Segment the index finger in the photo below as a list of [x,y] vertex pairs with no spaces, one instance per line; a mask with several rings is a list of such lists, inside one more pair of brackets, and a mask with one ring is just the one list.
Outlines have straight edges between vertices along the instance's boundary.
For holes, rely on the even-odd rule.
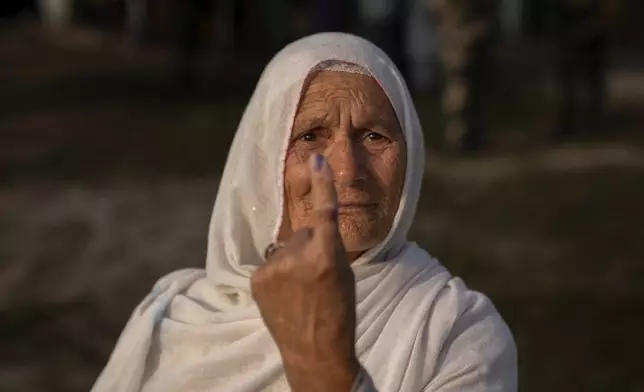
[[313,213],[316,215],[316,230],[320,230],[324,233],[334,235],[337,230],[337,196],[334,183],[333,176],[327,161],[322,155],[316,154],[310,159],[311,177],[311,186]]

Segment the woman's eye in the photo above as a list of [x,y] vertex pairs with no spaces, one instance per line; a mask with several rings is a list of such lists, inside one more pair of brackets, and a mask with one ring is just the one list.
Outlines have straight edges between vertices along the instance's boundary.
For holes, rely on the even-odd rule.
[[298,137],[299,140],[306,142],[314,142],[318,139],[317,138],[315,134],[311,132],[305,132]]
[[379,134],[374,132],[371,132],[367,134],[366,137],[369,141],[381,141],[385,139],[385,137]]

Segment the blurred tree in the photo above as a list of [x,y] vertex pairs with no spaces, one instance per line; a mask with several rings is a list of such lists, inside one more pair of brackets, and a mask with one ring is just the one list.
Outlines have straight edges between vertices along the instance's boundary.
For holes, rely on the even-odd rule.
[[[559,103],[556,127],[554,133],[555,139],[562,139],[577,133],[582,125],[589,128],[598,127],[602,123],[605,106],[608,45],[609,34],[618,9],[618,0],[557,0],[555,34],[558,55],[557,72]],[[585,124],[580,124],[581,113],[589,121]]]
[[260,8],[262,18],[263,32],[263,37],[265,54],[270,58],[279,50],[288,43],[290,38],[291,14],[291,8],[288,0],[260,0],[256,3]]
[[515,42],[521,39],[524,33],[523,16],[524,14],[525,0],[501,0],[499,12],[499,19],[500,29],[505,38]]
[[407,77],[407,71],[404,40],[407,10],[407,2],[394,0],[357,0],[357,12],[358,20],[356,33],[368,39],[385,51],[403,74]]
[[0,2],[0,18],[12,18],[24,13],[28,13],[32,14],[36,11],[36,7],[35,0],[4,0]]
[[146,25],[147,7],[147,0],[125,0],[125,23],[126,35],[128,42],[136,48],[140,48],[143,43]]
[[234,52],[236,45],[236,29],[238,13],[236,8],[238,4],[236,0],[213,0],[213,8],[212,19],[214,27],[215,39],[220,48],[228,52]]
[[440,76],[438,60],[438,38],[434,19],[430,17],[426,4],[426,0],[408,0],[409,6],[409,12],[407,16],[406,31],[406,51],[408,71],[408,77],[409,87],[415,92],[430,91],[438,88],[440,80]]
[[499,0],[428,0],[429,9],[435,17],[440,41],[440,56],[444,77],[442,108],[446,124],[444,141],[446,150],[454,153],[479,150],[483,148],[485,141],[484,96],[487,91],[486,80],[493,66],[493,41],[496,34]]
[[314,21],[315,25],[314,27],[316,32],[335,31],[346,31],[348,24],[348,16],[351,12],[348,8],[350,3],[342,0],[314,0],[312,10],[313,8]]
[[202,48],[204,39],[203,28],[212,4],[209,0],[174,0],[172,5],[174,10],[174,57],[175,75],[180,87],[186,89],[194,88],[197,80],[199,55]]
[[42,20],[45,27],[58,30],[68,27],[72,20],[74,4],[74,0],[38,0],[38,9]]

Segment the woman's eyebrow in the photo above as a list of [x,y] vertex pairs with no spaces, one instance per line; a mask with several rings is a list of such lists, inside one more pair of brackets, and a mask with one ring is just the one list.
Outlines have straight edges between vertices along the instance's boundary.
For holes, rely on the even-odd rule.
[[396,132],[399,127],[397,120],[390,118],[387,116],[378,115],[380,116],[366,118],[362,121],[358,121],[355,125],[361,128],[370,128],[385,129],[391,132]]
[[305,112],[296,118],[295,125],[300,128],[312,128],[317,127],[323,125],[327,123],[327,117],[328,116],[324,115],[308,117]]

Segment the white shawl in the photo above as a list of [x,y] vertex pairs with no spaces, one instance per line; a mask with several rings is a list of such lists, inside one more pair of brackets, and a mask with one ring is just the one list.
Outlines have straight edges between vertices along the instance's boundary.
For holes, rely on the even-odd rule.
[[249,276],[261,264],[264,248],[276,239],[282,218],[284,158],[293,120],[306,77],[320,63],[333,60],[355,64],[366,70],[379,82],[391,101],[403,130],[408,150],[407,168],[402,197],[394,223],[386,239],[377,247],[367,252],[353,264],[357,288],[357,354],[379,391],[511,392],[516,390],[517,376],[515,346],[507,326],[486,297],[470,290],[423,250],[406,240],[419,197],[424,165],[424,152],[422,132],[416,111],[404,80],[389,58],[379,49],[364,39],[342,33],[324,33],[307,37],[288,45],[267,66],[246,109],[233,142],[221,181],[211,220],[205,270],[181,270],[162,278],[133,313],[104,369],[91,391],[100,392],[289,391],[279,353],[259,314],[249,290]]

